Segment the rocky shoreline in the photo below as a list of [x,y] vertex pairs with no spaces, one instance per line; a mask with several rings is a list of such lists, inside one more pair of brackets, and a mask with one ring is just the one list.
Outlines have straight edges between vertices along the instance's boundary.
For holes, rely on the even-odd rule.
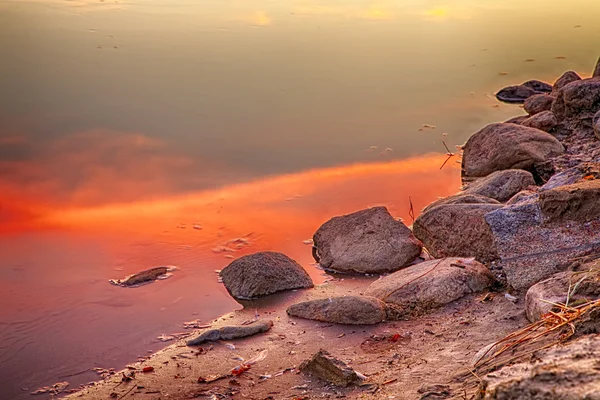
[[488,125],[472,135],[462,148],[463,191],[428,205],[410,227],[391,216],[385,207],[375,207],[326,221],[313,236],[315,259],[324,270],[343,275],[316,287],[304,269],[282,253],[264,252],[240,257],[220,272],[225,287],[245,308],[214,321],[208,329],[197,330],[186,342],[182,340],[92,386],[67,396],[71,399],[184,399],[195,398],[300,399],[325,398],[422,399],[600,399],[600,373],[597,366],[600,321],[600,78],[600,59],[591,78],[583,79],[573,71],[566,72],[552,85],[534,80],[500,90],[497,99],[522,104],[527,115]]

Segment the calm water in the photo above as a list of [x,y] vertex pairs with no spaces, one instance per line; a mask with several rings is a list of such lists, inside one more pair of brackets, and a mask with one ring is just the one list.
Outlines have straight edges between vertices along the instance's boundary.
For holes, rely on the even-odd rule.
[[[265,249],[285,252],[303,264],[318,283],[325,278],[311,264],[310,248],[302,243],[329,217],[381,203],[409,223],[409,196],[416,210],[459,187],[459,172],[454,158],[441,170],[445,141],[451,149],[485,124],[521,114],[519,107],[497,104],[492,95],[500,87],[534,78],[552,81],[569,68],[588,75],[598,55],[600,32],[596,22],[600,7],[598,1],[438,0],[331,0],[232,1],[0,0],[0,331],[0,399],[27,398],[35,388],[67,379],[74,385],[94,379],[94,373],[65,377],[94,367],[123,367],[125,363],[162,346],[157,335],[182,331],[181,322],[196,319],[207,321],[238,306],[217,282],[214,270],[223,268],[234,257]],[[108,280],[157,265],[179,265],[173,278],[131,290],[110,286]],[[242,237],[248,242],[238,250],[232,240]],[[222,253],[223,245],[236,251]]]

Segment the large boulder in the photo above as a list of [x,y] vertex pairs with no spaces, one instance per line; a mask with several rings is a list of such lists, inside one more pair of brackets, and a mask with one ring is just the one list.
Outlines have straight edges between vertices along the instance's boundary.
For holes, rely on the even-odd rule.
[[435,259],[414,265],[379,279],[371,284],[364,293],[367,295],[376,297],[387,303],[391,304],[395,309],[398,317],[406,317],[419,314],[454,301],[468,294],[484,290],[494,282],[494,277],[486,267],[473,259],[449,258]]
[[495,171],[509,169],[533,169],[536,164],[545,162],[554,157],[564,153],[564,147],[558,140],[551,135],[540,130],[510,123],[494,123],[485,127],[470,137],[463,148],[462,170],[464,177],[480,177],[488,175]]
[[558,125],[558,121],[554,114],[550,111],[543,111],[536,114],[523,121],[521,125],[527,127],[538,129],[545,132],[549,132],[553,129]]
[[393,218],[385,207],[375,207],[347,215],[335,217],[323,224],[312,237],[316,251],[316,259],[322,268],[335,272],[364,274],[371,273],[384,273],[398,270],[412,263],[421,253],[422,246],[407,226]]
[[362,296],[345,296],[343,297],[333,297],[322,299],[317,299],[303,302],[292,305],[287,309],[287,313],[292,316],[308,319],[339,324],[362,325],[368,325],[380,323],[386,319],[386,312],[385,303],[374,297]]
[[220,273],[223,283],[231,295],[236,299],[247,300],[256,298],[282,291],[313,287],[313,283],[309,275],[298,263],[282,253],[272,252],[260,252],[236,259],[223,269]]
[[534,186],[535,182],[533,176],[530,172],[522,170],[504,170],[495,172],[470,184],[464,193],[485,196],[496,200],[502,202],[509,200],[512,196],[530,186]]
[[530,97],[525,100],[524,104],[524,108],[527,113],[531,116],[540,113],[540,112],[550,110],[553,102],[555,99],[554,97],[548,94],[538,94]]
[[443,198],[438,199],[427,206],[422,210],[422,213],[428,212],[432,208],[442,205],[451,204],[499,204],[501,203],[497,200],[483,195],[463,192]]
[[598,369],[598,360],[600,356],[600,337],[596,335],[590,335],[565,344],[561,344],[546,350],[536,352],[535,357],[530,357],[528,361],[508,366],[481,377],[481,392],[478,398],[486,400],[498,399],[509,400],[548,400],[552,399],[571,400],[596,399],[600,398],[600,369]]
[[[485,219],[492,233],[494,246],[499,258],[495,263],[497,268],[502,269],[506,277],[507,284],[517,290],[526,290],[534,284],[568,268],[574,258],[600,251],[600,218],[590,220],[574,219],[565,223],[564,218],[570,217],[571,213],[567,210],[550,207],[554,202],[548,202],[546,212],[542,212],[540,201],[541,194],[534,194],[512,205],[497,209],[485,214]],[[586,207],[581,209],[583,215],[592,217],[596,213]],[[547,200],[556,198],[557,194],[552,194]],[[576,198],[580,195],[575,195],[574,203],[579,204]]]
[[488,262],[497,258],[497,253],[495,249],[492,233],[484,217],[488,213],[503,207],[498,204],[448,204],[435,207],[420,215],[415,221],[413,225],[414,234],[419,238],[430,253],[436,258],[451,257],[473,257],[482,262]]
[[576,72],[572,71],[567,71],[557,79],[553,86],[553,93],[556,93],[561,89],[568,84],[572,82],[579,81],[582,79]]
[[557,92],[555,101],[552,106],[552,111],[559,121],[568,120],[582,120],[587,119],[591,121],[593,117],[600,109],[600,79],[585,79],[569,83]]
[[566,221],[570,221],[575,220],[585,222],[600,219],[600,179],[594,179],[592,180],[584,180],[570,185],[562,186],[552,189],[540,192],[540,206],[542,215],[545,222]]

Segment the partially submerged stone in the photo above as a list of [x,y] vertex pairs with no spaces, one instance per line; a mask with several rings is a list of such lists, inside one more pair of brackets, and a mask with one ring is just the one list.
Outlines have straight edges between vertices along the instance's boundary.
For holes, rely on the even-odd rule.
[[484,262],[492,261],[498,257],[495,248],[492,233],[484,217],[488,213],[503,207],[499,204],[448,204],[434,207],[419,216],[415,221],[413,225],[414,234],[419,238],[430,253],[436,258],[451,257],[474,257],[478,260]]
[[533,176],[530,172],[523,170],[504,170],[495,172],[470,184],[464,192],[466,194],[474,194],[488,197],[496,200],[500,202],[504,202],[510,199],[513,195],[530,186],[534,186],[535,182]]
[[526,120],[522,122],[522,126],[534,128],[546,132],[550,132],[558,125],[558,121],[554,114],[550,111],[542,111],[532,116]]
[[331,323],[357,325],[367,325],[376,324],[384,321],[386,317],[385,303],[374,297],[362,296],[345,296],[343,297],[333,297],[322,299],[316,299],[295,304],[288,307],[287,312],[291,316]]
[[376,297],[387,303],[392,304],[399,318],[419,314],[444,305],[459,299],[468,294],[481,291],[488,287],[494,282],[494,278],[490,271],[482,264],[472,259],[451,257],[442,259],[436,259],[417,264],[384,277],[380,278],[369,286],[365,292],[365,295]]
[[524,362],[506,367],[482,377],[480,398],[486,400],[498,399],[513,400],[525,399],[530,400],[541,400],[556,399],[567,400],[596,399],[600,398],[600,371],[598,367],[598,360],[600,356],[600,337],[589,335],[563,345],[558,345],[550,349],[537,352],[531,362]]
[[494,123],[485,127],[470,137],[463,148],[462,171],[464,177],[482,177],[499,170],[514,169],[532,170],[536,164],[545,162],[554,157],[564,153],[564,147],[558,140],[551,135],[538,129],[532,128],[510,123]]
[[538,93],[549,93],[553,90],[553,86],[545,82],[533,79],[522,83],[522,86],[524,86],[532,89]]
[[322,268],[335,272],[364,274],[371,273],[382,273],[395,271],[410,264],[420,255],[422,246],[405,224],[393,218],[385,207],[374,207],[350,214],[332,218],[321,226],[313,236],[314,247],[316,248],[316,259]]
[[211,329],[204,332],[197,337],[186,342],[188,346],[193,346],[208,342],[222,340],[232,340],[246,337],[269,331],[273,325],[273,321],[268,320],[266,321],[257,321],[248,325],[228,326],[217,329]]
[[174,269],[174,267],[169,267],[164,266],[153,268],[134,274],[122,279],[112,279],[108,281],[116,286],[131,287],[136,286],[145,283],[151,282],[160,278],[158,277],[164,276],[170,271]]
[[527,113],[532,116],[541,112],[550,110],[553,102],[555,99],[554,97],[548,94],[536,94],[526,99],[524,103],[524,108]]
[[305,361],[299,366],[299,370],[305,373],[327,382],[331,383],[335,385],[345,387],[361,383],[361,378],[355,371],[342,361],[334,357],[325,350],[322,349],[310,359]]
[[509,103],[522,103],[528,98],[538,93],[533,89],[529,87],[522,85],[515,85],[513,86],[509,86],[502,89],[496,93],[496,98],[501,101]]
[[453,195],[443,198],[438,199],[427,206],[423,209],[422,213],[428,212],[432,208],[442,205],[451,204],[501,204],[498,200],[482,195],[478,194],[462,192],[455,195]]
[[309,275],[298,263],[282,253],[272,252],[261,252],[237,258],[221,271],[220,275],[226,288],[233,298],[247,300],[283,291],[313,287],[313,282]]

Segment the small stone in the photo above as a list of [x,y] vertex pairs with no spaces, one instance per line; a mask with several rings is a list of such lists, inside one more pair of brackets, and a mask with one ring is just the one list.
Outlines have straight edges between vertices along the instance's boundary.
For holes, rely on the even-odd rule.
[[510,199],[513,195],[530,186],[534,186],[535,182],[533,176],[529,171],[513,169],[509,170],[497,171],[470,184],[464,192],[466,194],[475,194],[488,197],[496,200],[500,202],[504,202]]
[[556,99],[552,96],[547,94],[537,94],[532,96],[525,100],[524,104],[524,108],[527,113],[532,116],[541,112],[550,110],[553,102]]
[[257,321],[248,325],[230,326],[226,326],[219,329],[212,329],[204,332],[194,339],[187,341],[187,346],[192,346],[199,345],[205,342],[223,340],[230,340],[242,338],[269,331],[273,325],[273,321],[270,320],[266,321]]
[[385,303],[376,298],[364,296],[346,296],[344,297],[333,297],[322,299],[311,300],[292,305],[287,309],[287,313],[292,316],[308,319],[339,324],[363,325],[378,324],[386,319]]
[[566,85],[572,82],[581,80],[582,79],[576,72],[572,71],[567,71],[560,77],[556,81],[553,86],[553,93],[556,93]]
[[346,387],[352,385],[360,384],[361,380],[359,376],[355,371],[342,361],[334,357],[326,351],[322,349],[310,359],[305,361],[299,366],[299,370],[305,373],[338,386]]
[[558,121],[554,114],[550,111],[542,111],[532,116],[526,120],[522,122],[522,126],[538,129],[545,132],[549,132],[553,129],[558,125]]

